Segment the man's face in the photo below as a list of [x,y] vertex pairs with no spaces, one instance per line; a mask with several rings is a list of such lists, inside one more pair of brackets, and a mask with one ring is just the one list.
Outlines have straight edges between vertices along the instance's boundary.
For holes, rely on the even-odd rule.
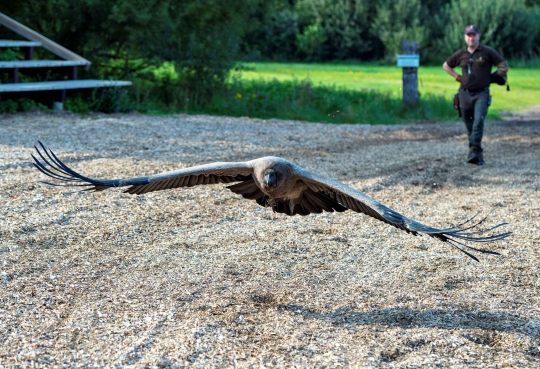
[[479,45],[480,35],[480,34],[473,33],[469,33],[464,35],[465,41],[468,47],[475,47]]

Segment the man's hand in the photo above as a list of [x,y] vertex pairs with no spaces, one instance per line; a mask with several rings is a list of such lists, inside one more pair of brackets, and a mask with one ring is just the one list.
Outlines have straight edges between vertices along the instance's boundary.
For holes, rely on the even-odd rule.
[[459,82],[461,82],[461,76],[456,73],[453,69],[453,68],[448,65],[446,61],[445,61],[442,66],[442,67],[445,71]]
[[497,74],[498,74],[503,77],[505,77],[508,71],[508,65],[506,61],[503,61],[496,66],[498,67]]

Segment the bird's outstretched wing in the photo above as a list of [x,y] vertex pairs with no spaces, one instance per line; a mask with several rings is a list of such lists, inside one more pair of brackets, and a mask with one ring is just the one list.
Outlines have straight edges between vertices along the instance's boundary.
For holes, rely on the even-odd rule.
[[123,179],[100,180],[87,177],[76,172],[67,166],[49,149],[39,142],[41,149],[34,145],[40,160],[33,155],[34,166],[47,176],[62,183],[43,182],[50,185],[59,186],[78,186],[85,187],[84,190],[97,191],[118,187],[128,187],[124,192],[132,194],[142,194],[154,191],[207,184],[229,183],[252,180],[252,174],[253,170],[247,162],[220,162],[198,166],[146,176]]
[[52,151],[39,142],[41,149],[35,147],[40,160],[33,155],[34,164],[42,173],[62,183],[43,182],[54,186],[81,186],[88,190],[99,191],[116,187],[129,187],[124,191],[131,194],[139,194],[168,189],[206,184],[242,182],[227,187],[232,191],[241,195],[245,198],[255,200],[259,205],[272,207],[274,211],[290,215],[305,215],[327,211],[344,211],[348,209],[368,215],[414,235],[425,234],[448,243],[477,261],[476,257],[463,248],[490,254],[498,254],[497,252],[479,249],[469,246],[464,242],[487,242],[501,240],[509,236],[511,232],[502,233],[485,236],[484,234],[506,224],[500,224],[485,230],[473,231],[472,229],[484,222],[485,218],[475,222],[473,218],[452,228],[440,229],[427,226],[405,216],[383,205],[365,194],[329,177],[310,172],[290,163],[294,169],[293,174],[302,190],[301,195],[293,200],[279,199],[271,199],[260,190],[254,181],[252,162],[217,163],[203,165],[147,176],[123,179],[99,180],[84,176],[67,167]]
[[[414,235],[425,234],[448,243],[478,262],[478,259],[462,248],[467,248],[478,252],[499,255],[497,252],[479,249],[469,246],[465,242],[487,242],[501,240],[509,236],[511,232],[487,235],[485,234],[507,224],[502,223],[487,229],[478,231],[472,229],[484,222],[486,218],[474,221],[475,217],[453,227],[442,229],[430,227],[405,216],[387,207],[370,197],[355,189],[329,177],[310,172],[297,166],[295,173],[298,179],[307,185],[308,190],[304,191],[303,197],[299,199],[298,204],[304,213],[317,212],[321,211],[309,211],[313,208],[319,209],[325,205],[317,203],[327,197],[326,204],[332,204],[336,202],[348,209],[368,215]],[[316,201],[314,199],[313,193],[318,194]]]

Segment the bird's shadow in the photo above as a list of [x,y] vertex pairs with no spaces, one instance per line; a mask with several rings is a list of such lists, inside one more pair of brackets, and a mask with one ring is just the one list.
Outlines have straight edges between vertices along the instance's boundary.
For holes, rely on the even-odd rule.
[[435,309],[417,310],[406,308],[393,308],[364,312],[356,311],[346,308],[340,308],[327,312],[319,312],[303,306],[294,304],[279,304],[276,309],[281,312],[327,322],[335,326],[348,327],[366,325],[379,325],[391,327],[399,327],[403,329],[424,328],[435,328],[452,330],[457,329],[478,329],[502,332],[512,332],[524,334],[536,339],[540,338],[539,321],[524,318],[512,313],[499,313],[481,310],[463,309],[449,310]]

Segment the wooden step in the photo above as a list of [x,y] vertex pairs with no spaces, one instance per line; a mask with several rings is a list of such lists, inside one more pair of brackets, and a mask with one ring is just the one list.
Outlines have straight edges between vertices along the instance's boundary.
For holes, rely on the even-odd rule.
[[0,24],[21,36],[29,40],[40,43],[42,47],[46,49],[62,59],[67,60],[73,60],[86,61],[88,69],[90,65],[90,62],[80,56],[60,45],[40,34],[22,24],[0,12]]
[[0,61],[0,69],[7,69],[20,68],[18,69],[27,68],[35,68],[58,67],[65,67],[80,66],[84,66],[88,64],[84,61],[58,60],[18,60],[16,61]]
[[0,93],[5,92],[19,92],[38,91],[57,90],[80,89],[104,87],[113,87],[128,86],[133,85],[131,81],[94,80],[93,80],[68,80],[64,81],[36,82],[0,84]]
[[0,47],[6,48],[13,47],[39,47],[43,45],[39,42],[31,41],[8,40],[0,39]]

